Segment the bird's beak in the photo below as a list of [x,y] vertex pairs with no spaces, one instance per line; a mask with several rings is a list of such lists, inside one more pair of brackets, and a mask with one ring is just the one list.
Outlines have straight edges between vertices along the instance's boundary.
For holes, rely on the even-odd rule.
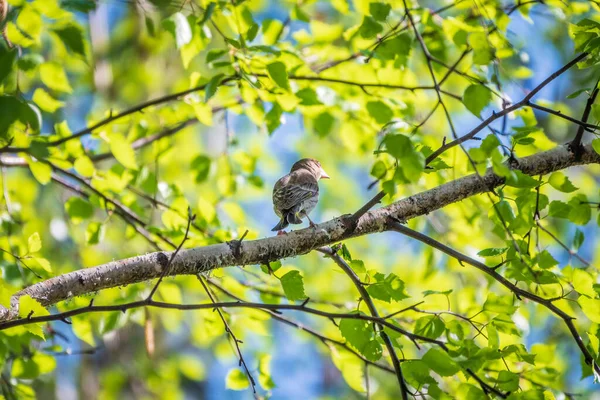
[[323,168],[321,168],[321,179],[330,179],[330,176],[327,174]]

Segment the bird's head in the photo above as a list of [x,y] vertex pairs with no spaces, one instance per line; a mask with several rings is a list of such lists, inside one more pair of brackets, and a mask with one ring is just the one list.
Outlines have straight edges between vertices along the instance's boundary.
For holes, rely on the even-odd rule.
[[303,169],[308,171],[315,176],[317,180],[322,179],[329,179],[329,176],[322,167],[319,161],[314,159],[309,158],[305,158],[296,162],[292,167],[290,172],[292,172]]

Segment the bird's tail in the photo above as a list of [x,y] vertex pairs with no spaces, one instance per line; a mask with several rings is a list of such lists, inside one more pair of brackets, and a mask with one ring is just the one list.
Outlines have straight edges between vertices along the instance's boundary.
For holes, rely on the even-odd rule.
[[287,221],[287,219],[285,215],[273,229],[272,227],[272,231],[280,231],[286,228],[289,224]]

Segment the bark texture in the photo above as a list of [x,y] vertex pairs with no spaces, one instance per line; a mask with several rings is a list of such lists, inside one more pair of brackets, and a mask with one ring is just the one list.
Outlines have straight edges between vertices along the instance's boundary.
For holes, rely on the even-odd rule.
[[[482,177],[475,174],[454,180],[431,189],[397,201],[387,206],[368,212],[362,216],[354,229],[349,228],[348,216],[342,216],[318,225],[317,229],[309,228],[291,232],[285,235],[249,241],[226,243],[181,250],[172,262],[169,275],[195,274],[229,266],[260,264],[305,254],[315,249],[351,238],[387,230],[390,218],[405,221],[428,213],[477,194],[483,193],[504,183],[504,179],[489,170]],[[171,252],[154,252],[64,274],[33,285],[18,292],[13,295],[10,309],[0,306],[0,322],[18,317],[18,297],[28,295],[46,306],[77,296],[92,293],[100,290],[158,278],[171,257]],[[579,159],[565,146],[559,146],[551,150],[520,159],[516,168],[531,176],[542,175],[577,165],[600,163],[600,157],[589,144],[583,147]]]

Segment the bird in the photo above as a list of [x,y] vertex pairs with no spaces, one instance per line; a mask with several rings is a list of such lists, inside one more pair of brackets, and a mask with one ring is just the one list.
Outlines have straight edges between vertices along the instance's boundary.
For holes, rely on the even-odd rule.
[[273,202],[275,214],[280,217],[280,221],[271,231],[278,231],[278,235],[286,233],[283,230],[290,224],[301,224],[304,217],[308,218],[311,227],[315,226],[308,214],[314,209],[318,202],[319,194],[319,188],[318,181],[321,179],[329,179],[329,176],[322,167],[319,161],[311,158],[305,158],[294,163],[289,173],[281,178],[275,183],[273,191]]

